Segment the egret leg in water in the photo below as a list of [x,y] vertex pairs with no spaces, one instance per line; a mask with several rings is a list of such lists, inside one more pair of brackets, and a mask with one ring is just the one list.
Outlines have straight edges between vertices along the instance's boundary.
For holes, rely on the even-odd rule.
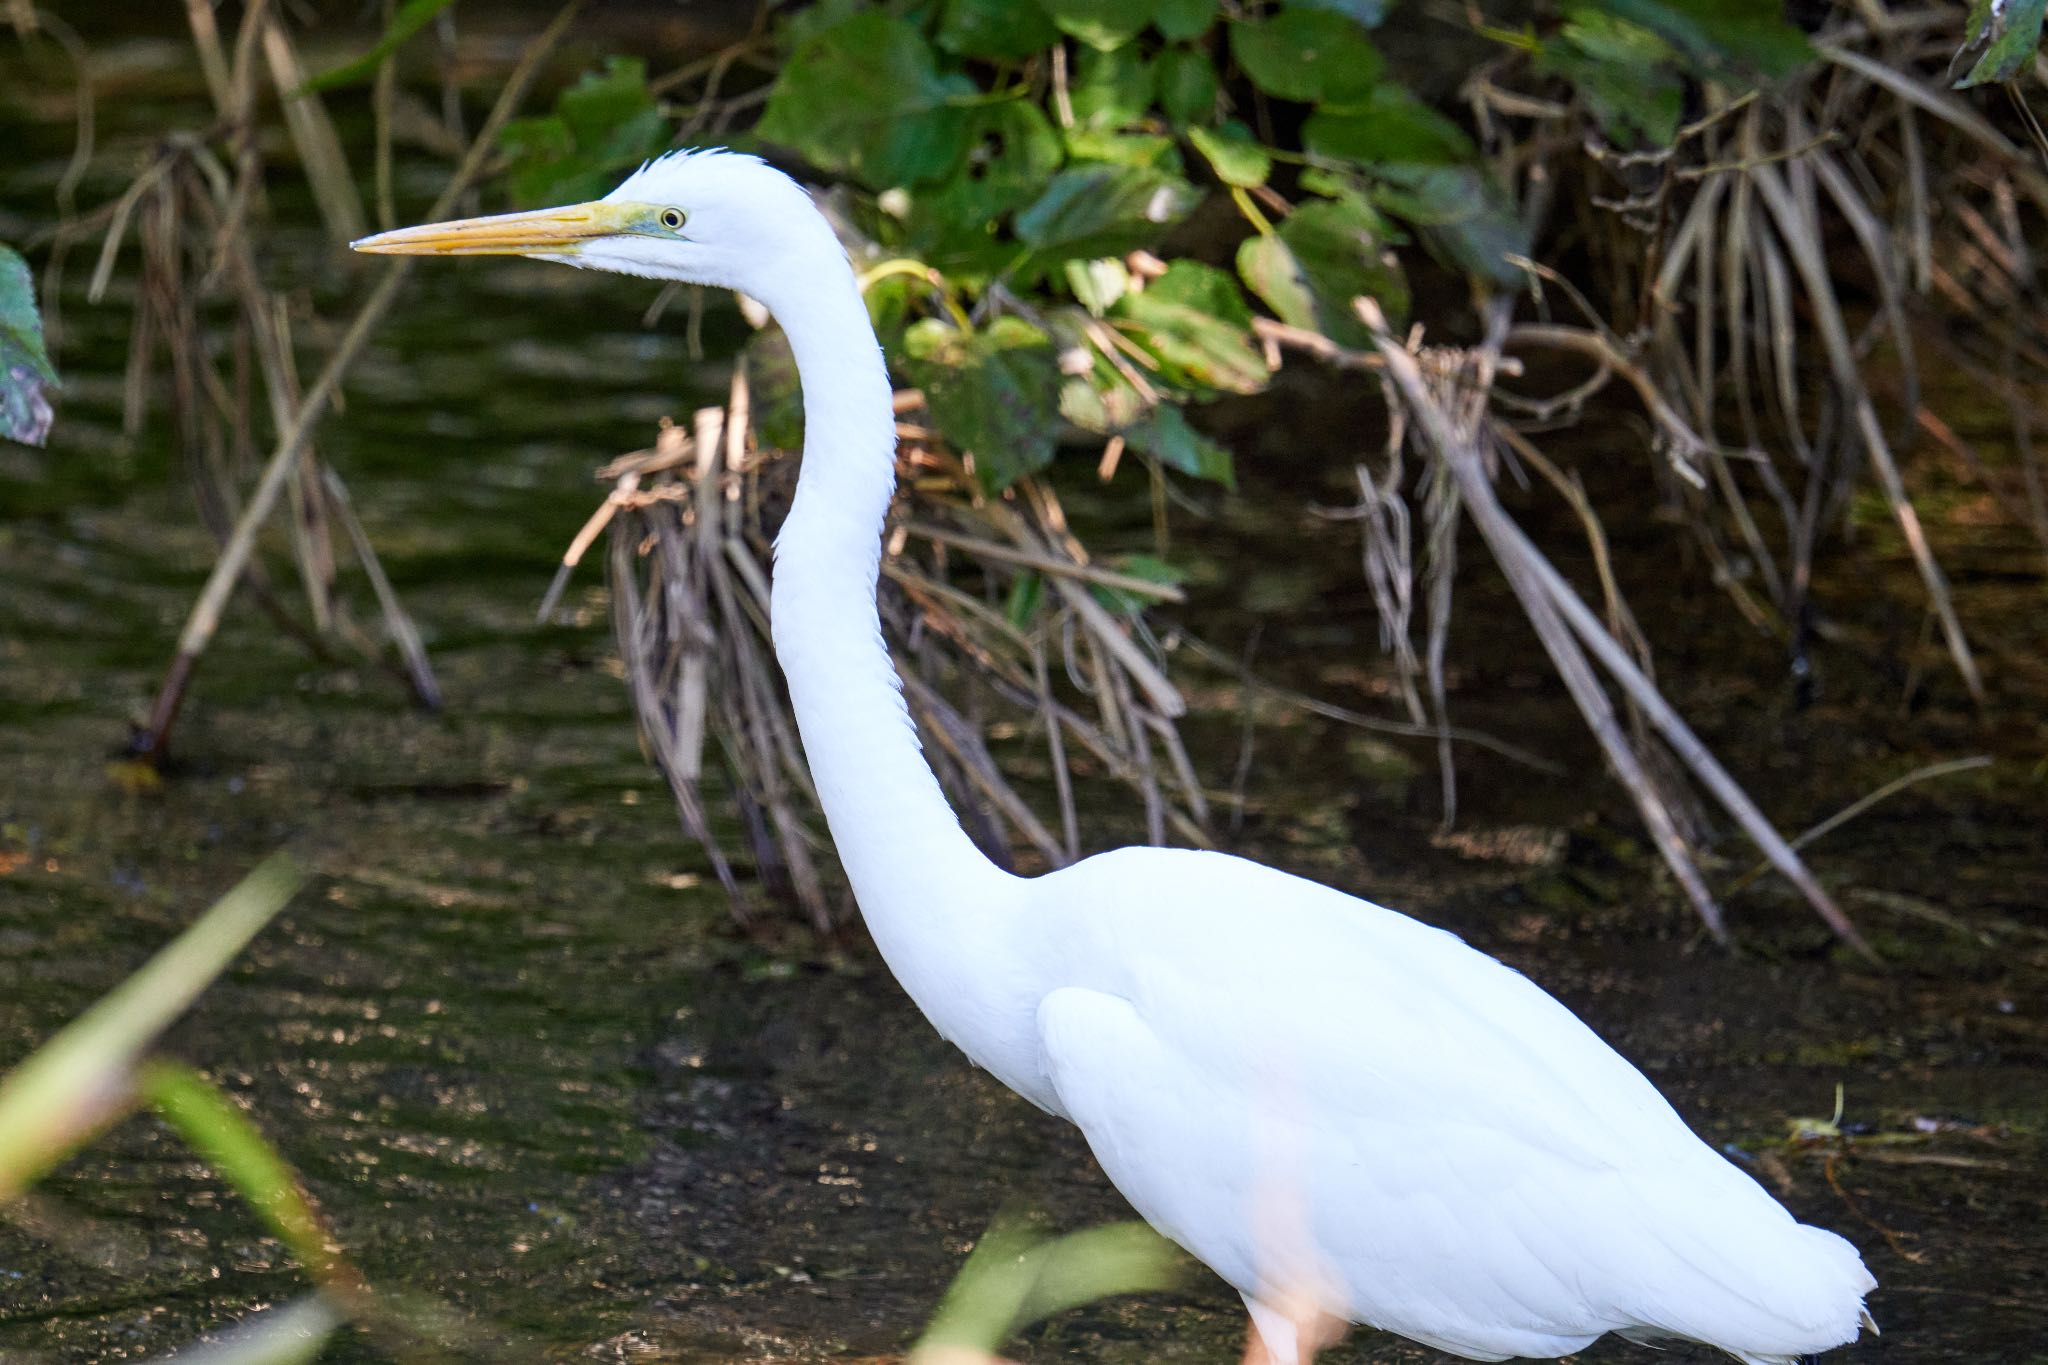
[[802,187],[753,157],[715,151],[673,154],[645,166],[599,202],[391,231],[355,243],[359,251],[436,255],[504,254],[745,292],[784,327],[802,379],[807,442],[798,489],[777,543],[771,627],[820,801],[866,923],[894,975],[938,1031],[1030,1102],[1079,1126],[1110,1179],[1146,1219],[1241,1291],[1268,1355],[1291,1364],[1310,1352],[1295,1326],[1325,1316],[1389,1330],[1469,1359],[1557,1358],[1606,1335],[1701,1341],[1752,1365],[1790,1365],[1857,1337],[1874,1282],[1853,1246],[1832,1232],[1801,1224],[1747,1175],[1698,1139],[1646,1078],[1540,987],[1451,935],[1339,891],[1223,853],[1140,847],[1111,851],[1035,879],[998,870],[967,838],[921,753],[879,625],[875,599],[882,527],[893,491],[895,430],[889,377],[845,251]]

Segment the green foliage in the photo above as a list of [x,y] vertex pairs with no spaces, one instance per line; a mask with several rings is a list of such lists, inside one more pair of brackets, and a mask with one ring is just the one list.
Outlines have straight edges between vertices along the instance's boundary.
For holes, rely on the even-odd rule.
[[599,198],[627,172],[669,147],[670,126],[647,87],[645,65],[636,59],[614,57],[601,73],[589,73],[558,97],[552,114],[512,120],[501,133],[501,143],[508,156],[506,182],[514,202],[526,207]]
[[2031,65],[2041,42],[2044,14],[2048,9],[2048,0],[1972,0],[1968,23],[1968,39],[1959,60],[1974,52],[1978,54],[1968,71],[1954,83],[1959,88],[2011,80]]
[[0,244],[0,437],[38,446],[46,439],[55,416],[47,393],[57,387],[57,374],[47,352],[31,274],[25,261],[9,247]]
[[[851,182],[855,216],[889,264],[870,272],[869,304],[894,365],[927,392],[934,421],[993,492],[1050,464],[1062,439],[1120,437],[1154,466],[1227,485],[1235,475],[1227,451],[1200,435],[1187,410],[1218,395],[1255,392],[1271,380],[1252,309],[1348,348],[1370,344],[1355,304],[1365,296],[1398,319],[1410,301],[1400,249],[1419,243],[1452,269],[1499,287],[1517,287],[1529,245],[1514,204],[1459,121],[1418,99],[1384,63],[1372,37],[1386,0],[1289,0],[1230,8],[1212,0],[831,0],[784,13],[778,35],[784,54],[751,137]],[[1676,135],[1687,82],[1763,80],[1806,58],[1809,47],[1772,0],[1563,0],[1558,25],[1506,38],[1575,89],[1617,143],[1658,146]],[[509,128],[513,193],[521,201],[591,197],[663,142],[663,122],[636,63],[618,62],[563,95],[554,114]],[[786,352],[766,337],[753,347],[759,411],[781,441],[801,423]],[[1126,257],[1139,250],[1165,259],[1166,270]]]

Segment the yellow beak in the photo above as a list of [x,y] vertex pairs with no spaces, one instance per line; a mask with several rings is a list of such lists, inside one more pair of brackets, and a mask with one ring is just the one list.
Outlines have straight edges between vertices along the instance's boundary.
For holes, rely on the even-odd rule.
[[625,232],[631,214],[627,206],[595,201],[572,206],[448,221],[386,232],[352,242],[353,250],[375,254],[430,255],[573,255],[586,240]]

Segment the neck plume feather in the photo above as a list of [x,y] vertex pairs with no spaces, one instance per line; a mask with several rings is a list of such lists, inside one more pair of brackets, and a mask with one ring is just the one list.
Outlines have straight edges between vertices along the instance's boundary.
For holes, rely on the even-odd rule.
[[805,451],[794,503],[777,540],[771,616],[775,648],[787,680],[805,753],[840,858],[871,931],[905,985],[920,994],[899,958],[923,955],[944,945],[943,920],[973,914],[1008,877],[987,860],[966,836],[924,757],[880,625],[876,596],[883,529],[895,482],[895,419],[887,370],[850,267],[830,235],[827,261],[766,300],[790,340],[805,398]]

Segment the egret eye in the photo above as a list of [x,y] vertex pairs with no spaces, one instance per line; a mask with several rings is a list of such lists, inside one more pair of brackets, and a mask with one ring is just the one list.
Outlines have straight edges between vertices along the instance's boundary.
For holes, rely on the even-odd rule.
[[658,219],[660,226],[669,231],[678,231],[683,227],[686,220],[686,216],[683,211],[675,208],[665,208],[659,215]]

